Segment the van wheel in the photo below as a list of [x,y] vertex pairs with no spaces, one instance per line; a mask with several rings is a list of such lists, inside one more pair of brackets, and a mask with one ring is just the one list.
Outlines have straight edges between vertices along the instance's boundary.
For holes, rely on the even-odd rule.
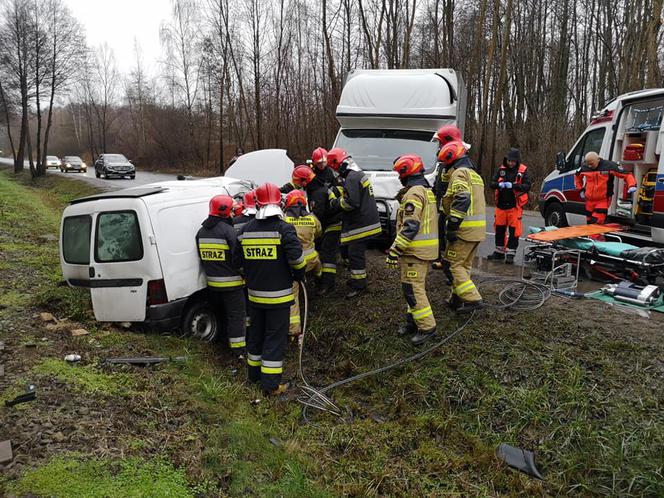
[[198,300],[190,304],[187,308],[184,314],[181,328],[184,335],[189,336],[206,341],[213,341],[216,337],[220,326],[218,317],[210,305],[207,301]]
[[564,208],[560,202],[553,202],[546,207],[544,219],[546,226],[555,226],[559,228],[568,226]]

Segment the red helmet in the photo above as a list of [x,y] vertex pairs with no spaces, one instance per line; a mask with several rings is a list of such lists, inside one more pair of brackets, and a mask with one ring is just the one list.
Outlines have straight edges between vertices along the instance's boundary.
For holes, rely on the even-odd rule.
[[255,190],[249,190],[251,191],[247,191],[244,195],[243,202],[245,208],[254,209],[256,208],[256,197]]
[[307,203],[306,193],[301,190],[293,190],[287,194],[285,201],[285,208],[287,209],[294,206],[298,206],[306,207]]
[[292,177],[292,183],[299,187],[306,187],[316,176],[312,169],[308,166],[304,165],[299,165],[293,170]]
[[258,208],[268,205],[273,205],[280,206],[281,202],[281,195],[280,188],[276,185],[272,183],[266,183],[255,189],[256,204]]
[[421,157],[413,154],[401,156],[394,161],[393,170],[398,173],[400,179],[406,178],[412,175],[420,173],[424,171],[424,165]]
[[450,125],[445,125],[438,129],[433,138],[432,141],[438,141],[441,147],[451,142],[455,141],[462,142],[462,132],[457,126],[449,124]]
[[244,209],[244,205],[241,201],[235,200],[233,204],[232,210],[233,212],[233,216],[239,216],[243,214]]
[[332,148],[327,154],[327,158],[328,164],[333,170],[338,171],[344,161],[345,160],[350,157],[348,153],[344,150],[340,148]]
[[328,151],[321,147],[317,147],[312,153],[312,160],[313,164],[317,166],[321,163],[326,163],[327,161]]
[[209,215],[224,218],[230,218],[232,210],[234,201],[233,198],[227,195],[217,195],[212,198],[209,202]]
[[464,145],[461,141],[453,141],[448,143],[442,147],[438,154],[438,161],[442,163],[443,165],[448,166],[455,162],[458,159],[462,157],[466,154],[466,149]]

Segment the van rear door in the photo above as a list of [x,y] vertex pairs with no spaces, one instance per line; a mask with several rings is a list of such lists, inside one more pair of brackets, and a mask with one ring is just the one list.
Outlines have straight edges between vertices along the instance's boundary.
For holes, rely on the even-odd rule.
[[91,239],[93,223],[93,214],[90,204],[77,204],[69,206],[65,209],[61,223],[60,254],[61,265],[63,276],[70,286],[79,287],[89,287],[90,276],[89,274],[91,247]]
[[99,321],[125,321],[138,322],[145,321],[149,281],[162,279],[161,269],[150,219],[142,199],[124,199],[95,200],[91,239],[89,273],[91,294],[95,317]]

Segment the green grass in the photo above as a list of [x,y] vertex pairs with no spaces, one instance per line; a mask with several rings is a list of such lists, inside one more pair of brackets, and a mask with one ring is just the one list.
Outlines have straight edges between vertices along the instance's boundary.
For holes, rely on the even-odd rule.
[[33,368],[32,372],[37,375],[54,377],[67,384],[74,389],[86,394],[99,394],[109,396],[124,396],[128,397],[134,394],[134,380],[130,374],[117,372],[109,373],[102,372],[96,367],[92,365],[70,364],[60,359],[47,359]]
[[196,489],[190,485],[185,474],[164,460],[157,459],[145,462],[135,458],[130,458],[119,461],[104,459],[92,459],[81,456],[58,456],[43,466],[28,472],[18,481],[9,484],[8,491],[17,496],[33,496],[50,498],[195,498]]

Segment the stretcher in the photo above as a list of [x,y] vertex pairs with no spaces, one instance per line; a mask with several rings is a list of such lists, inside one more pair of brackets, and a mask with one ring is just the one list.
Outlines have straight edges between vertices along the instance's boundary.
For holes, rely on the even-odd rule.
[[[618,225],[586,225],[559,229],[555,227],[539,228],[530,227],[530,233],[527,238],[532,244],[524,249],[524,263],[529,264],[538,272],[550,272],[551,285],[555,284],[555,277],[560,279],[561,271],[567,268],[565,275],[569,280],[574,272],[568,269],[576,270],[576,281],[580,271],[587,277],[592,279],[611,282],[626,280],[636,283],[658,285],[664,288],[664,248],[648,247],[642,248],[623,242],[619,234],[622,228]],[[577,287],[575,283],[567,287]],[[594,237],[601,236],[603,240]]]

